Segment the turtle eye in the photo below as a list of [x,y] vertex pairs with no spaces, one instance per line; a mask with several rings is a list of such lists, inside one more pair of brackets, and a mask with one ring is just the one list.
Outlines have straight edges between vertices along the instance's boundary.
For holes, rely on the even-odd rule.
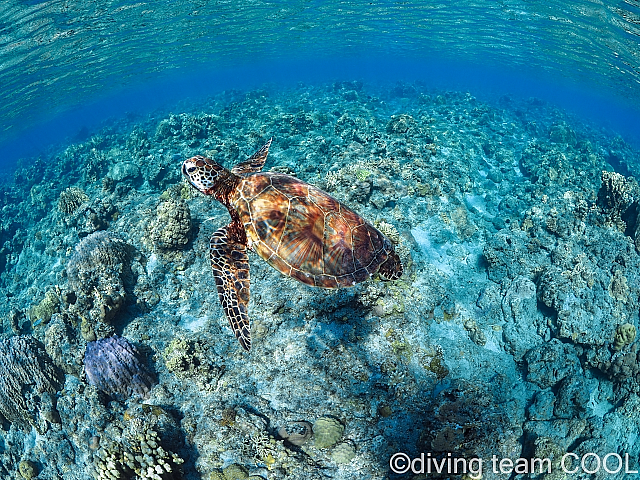
[[191,174],[192,173],[197,169],[195,168],[197,167],[193,166],[186,169],[187,173]]

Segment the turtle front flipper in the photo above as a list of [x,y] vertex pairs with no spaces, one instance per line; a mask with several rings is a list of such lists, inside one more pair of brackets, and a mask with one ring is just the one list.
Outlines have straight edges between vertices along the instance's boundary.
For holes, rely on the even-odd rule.
[[269,148],[273,139],[270,139],[264,146],[245,161],[238,164],[232,168],[231,172],[236,175],[241,176],[252,173],[256,173],[261,171],[267,159]]
[[226,316],[235,335],[244,349],[249,351],[251,347],[250,325],[247,306],[250,298],[250,283],[248,257],[245,243],[238,236],[236,226],[233,222],[229,225],[221,228],[214,233],[210,240],[210,259],[220,301]]

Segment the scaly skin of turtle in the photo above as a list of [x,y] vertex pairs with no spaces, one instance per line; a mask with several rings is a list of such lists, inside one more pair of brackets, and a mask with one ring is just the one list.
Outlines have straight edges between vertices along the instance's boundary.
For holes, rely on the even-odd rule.
[[250,278],[248,258],[245,245],[241,240],[237,232],[241,226],[233,222],[228,225],[217,230],[210,239],[210,259],[220,301],[231,328],[244,350],[249,351],[251,347],[250,323],[248,313],[248,304],[250,297]]

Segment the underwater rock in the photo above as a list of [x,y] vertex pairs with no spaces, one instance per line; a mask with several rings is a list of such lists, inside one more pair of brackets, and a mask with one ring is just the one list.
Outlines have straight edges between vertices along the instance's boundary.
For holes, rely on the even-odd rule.
[[61,192],[58,201],[58,209],[66,214],[70,215],[76,212],[80,206],[89,200],[89,198],[83,190],[77,187],[70,187]]
[[565,344],[554,338],[549,342],[531,350],[524,357],[528,365],[527,376],[527,381],[534,383],[544,389],[554,386],[566,377],[580,374],[582,370],[574,347],[569,344]]
[[549,420],[553,417],[555,401],[556,401],[555,396],[551,390],[544,390],[536,393],[533,404],[528,408],[528,416],[530,420],[540,421]]
[[111,177],[114,181],[119,182],[129,179],[134,180],[138,178],[140,174],[140,170],[136,164],[132,162],[120,162],[113,165],[109,172],[109,177]]
[[44,343],[46,352],[52,358],[53,362],[67,374],[73,374],[78,375],[81,371],[82,359],[83,355],[77,341],[73,327],[67,315],[63,313],[53,315],[45,333]]
[[[418,444],[421,451],[434,452],[434,456],[445,457],[449,454],[454,457],[479,458],[489,458],[493,455],[503,458],[519,458],[522,448],[519,439],[522,433],[519,409],[512,401],[498,403],[489,385],[481,383],[474,384],[456,379],[451,386],[439,392],[424,413],[425,420]],[[484,478],[509,478],[488,471]]]
[[151,144],[146,133],[143,129],[136,125],[126,142],[126,147],[133,153],[134,157],[140,158],[144,158],[148,154]]
[[39,398],[42,392],[55,393],[61,388],[64,381],[64,376],[45,351],[41,343],[31,336],[16,336],[0,341],[0,414],[9,421],[24,427],[31,424],[41,430],[36,415],[36,409],[40,402]]
[[578,418],[585,418],[589,416],[590,410],[588,407],[590,400],[590,389],[584,377],[573,375],[567,377],[561,381],[554,410],[554,416],[557,418],[571,419]]
[[161,250],[172,249],[178,249],[183,247],[189,242],[192,224],[190,211],[188,205],[182,200],[169,200],[160,204],[157,209],[156,218],[151,227],[151,239],[155,247]]
[[606,218],[606,223],[610,226],[614,226],[623,232],[628,226],[625,220],[635,225],[637,217],[637,200],[640,196],[640,189],[636,180],[632,177],[627,178],[620,174],[615,172],[602,171],[601,178],[601,186],[598,192],[598,198],[597,203],[601,208]]
[[638,352],[638,344],[636,343],[630,347],[627,351],[618,352],[612,356],[610,360],[606,360],[598,362],[598,368],[609,376],[609,377],[617,382],[640,381],[640,352]]
[[399,115],[393,115],[390,120],[387,124],[386,129],[387,133],[394,135],[398,135],[406,133],[409,129],[415,122],[412,116],[405,114],[401,114]]
[[573,146],[576,144],[576,135],[574,131],[567,125],[558,123],[553,125],[550,127],[549,136],[550,141],[554,143],[564,143]]
[[177,377],[182,380],[189,380],[195,382],[204,390],[211,390],[215,388],[218,380],[224,372],[224,365],[215,365],[216,357],[210,346],[206,344],[203,340],[197,339],[193,340],[181,338],[176,338],[170,342],[164,351],[163,355],[167,369]]
[[84,369],[89,383],[105,393],[118,400],[124,401],[135,395],[146,399],[151,388],[157,381],[141,360],[138,350],[123,337],[115,336],[88,343],[84,359]]

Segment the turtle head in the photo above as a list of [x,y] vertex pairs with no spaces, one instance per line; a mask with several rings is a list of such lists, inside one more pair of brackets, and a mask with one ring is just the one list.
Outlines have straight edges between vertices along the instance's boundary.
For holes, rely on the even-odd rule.
[[206,195],[214,195],[221,185],[230,174],[228,170],[218,164],[214,161],[208,158],[199,155],[185,160],[182,167],[182,173],[190,184],[197,190]]

